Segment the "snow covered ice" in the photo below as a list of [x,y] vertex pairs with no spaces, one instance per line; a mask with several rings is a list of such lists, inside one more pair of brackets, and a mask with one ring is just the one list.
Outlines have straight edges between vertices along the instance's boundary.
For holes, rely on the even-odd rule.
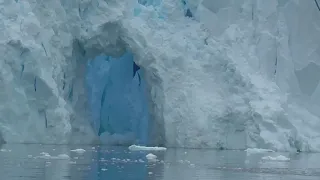
[[55,1],[23,0],[25,1],[4,1],[0,3],[2,10],[0,14],[0,53],[2,57],[0,64],[0,140],[10,143],[97,143],[130,144],[136,143],[154,146],[235,149],[259,148],[286,151],[292,150],[313,151],[320,151],[320,115],[319,110],[320,85],[320,50],[319,45],[320,13],[313,1],[299,0],[292,1],[280,0],[187,0],[183,1],[171,0],[84,0]]

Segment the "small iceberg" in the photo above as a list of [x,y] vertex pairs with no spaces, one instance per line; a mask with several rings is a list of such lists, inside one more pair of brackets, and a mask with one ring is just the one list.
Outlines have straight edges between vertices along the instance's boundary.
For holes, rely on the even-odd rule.
[[51,159],[56,159],[60,160],[69,159],[71,158],[66,154],[60,154],[56,156],[51,156],[49,153],[44,152],[40,153],[41,156],[34,157],[36,158]]
[[81,154],[86,152],[86,150],[82,149],[73,149],[75,150],[70,150],[71,152],[75,152]]
[[132,145],[127,148],[131,151],[166,151],[167,149],[168,148],[162,147],[149,147],[136,145]]
[[146,157],[149,162],[153,162],[157,161],[157,156],[151,153],[150,153],[146,155]]
[[262,153],[275,152],[275,151],[269,149],[265,149],[253,148],[249,148],[245,150],[248,154],[253,154]]
[[263,160],[274,161],[288,161],[291,159],[289,158],[288,158],[282,155],[280,155],[275,157],[269,156],[262,157]]

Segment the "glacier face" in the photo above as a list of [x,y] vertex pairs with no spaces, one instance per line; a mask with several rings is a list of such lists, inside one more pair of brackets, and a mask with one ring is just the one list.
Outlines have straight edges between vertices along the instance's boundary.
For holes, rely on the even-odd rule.
[[[143,72],[149,114],[147,133],[149,144],[164,144],[168,146],[232,149],[244,149],[249,147],[268,148],[278,150],[320,151],[319,109],[319,58],[318,35],[320,24],[318,20],[320,13],[313,1],[259,0],[185,0],[185,4],[176,0],[148,1],[128,0],[84,0],[56,1],[27,0],[23,1],[2,1],[1,22],[0,51],[3,56],[0,73],[0,129],[6,142],[77,143],[91,143],[97,141],[97,126],[90,122],[92,110],[89,108],[91,101],[86,88],[86,75],[88,59],[92,59],[101,54],[119,58],[127,52],[132,52],[134,60]],[[115,111],[106,109],[102,113],[111,114]],[[123,68],[117,67],[118,71],[125,72],[125,64]],[[120,97],[120,95],[108,94],[107,97]],[[186,17],[187,9],[193,16]],[[131,121],[124,118],[124,122]],[[115,73],[112,78],[117,78]]]

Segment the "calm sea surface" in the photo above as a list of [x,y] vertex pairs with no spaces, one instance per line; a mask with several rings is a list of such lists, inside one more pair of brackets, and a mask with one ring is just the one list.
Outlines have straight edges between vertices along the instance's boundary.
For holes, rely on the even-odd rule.
[[[157,161],[148,161],[146,157],[149,152],[129,151],[127,147],[82,146],[33,145],[13,145],[8,144],[1,147],[0,156],[0,180],[210,180],[297,180],[320,180],[320,154],[272,153],[249,153],[242,151],[226,151],[204,150],[182,149],[169,149],[164,152],[151,152],[157,156]],[[290,159],[277,158],[281,155]]]

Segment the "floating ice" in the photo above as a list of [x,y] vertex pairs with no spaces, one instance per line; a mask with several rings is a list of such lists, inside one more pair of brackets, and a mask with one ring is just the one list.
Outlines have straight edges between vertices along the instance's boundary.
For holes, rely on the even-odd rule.
[[264,160],[277,161],[288,161],[291,159],[289,158],[288,158],[282,155],[278,155],[280,156],[274,156],[276,157],[271,156],[267,156],[261,158]]
[[81,154],[86,152],[86,150],[82,149],[73,149],[75,150],[71,150],[69,151],[75,152]]
[[150,153],[146,155],[147,160],[151,162],[153,162],[157,160],[157,156],[151,153]]
[[56,159],[61,160],[66,159],[70,159],[70,157],[66,154],[60,154],[56,156],[52,156],[48,153],[47,152],[43,152],[39,154],[42,156],[36,156],[35,158],[51,159]]
[[0,152],[11,152],[13,150],[7,149],[0,149]]
[[273,152],[275,151],[268,149],[263,149],[253,148],[249,148],[245,150],[248,154],[262,153]]
[[135,145],[130,145],[128,149],[132,151],[166,151],[167,149],[168,148],[162,147],[150,147]]
[[52,158],[55,159],[70,159],[70,156],[66,154],[60,154],[57,156]]

